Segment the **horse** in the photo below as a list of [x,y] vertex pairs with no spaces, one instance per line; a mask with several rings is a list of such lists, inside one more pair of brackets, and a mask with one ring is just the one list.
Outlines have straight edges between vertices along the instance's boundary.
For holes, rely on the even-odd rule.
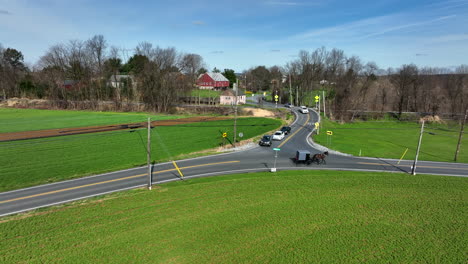
[[314,161],[318,164],[326,164],[325,158],[329,155],[328,151],[325,151],[325,152],[317,154],[315,154],[312,158],[312,162],[314,162]]

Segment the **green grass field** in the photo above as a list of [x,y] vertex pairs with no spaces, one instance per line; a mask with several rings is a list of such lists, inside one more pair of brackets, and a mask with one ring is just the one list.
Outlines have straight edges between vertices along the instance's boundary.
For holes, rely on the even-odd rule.
[[222,91],[218,91],[203,89],[195,89],[191,91],[191,95],[190,96],[194,97],[207,98],[211,97],[212,98],[216,98],[220,96],[221,92]]
[[[0,182],[0,191],[3,191],[52,182],[88,175],[129,168],[146,164],[146,154],[147,130],[141,129],[133,132],[126,130],[115,132],[89,134],[7,142],[0,142],[0,174],[3,178]],[[227,145],[232,140],[233,120],[214,121],[170,126],[155,127],[152,131],[152,158],[158,162],[176,159],[182,155],[217,147],[223,143],[222,133],[227,131],[228,135]],[[237,122],[237,132],[243,132],[243,139],[247,139],[257,136],[281,126],[281,120],[262,118],[240,118]]]
[[[358,156],[361,150],[361,156],[399,159],[408,147],[408,151],[403,159],[414,159],[416,153],[420,132],[421,125],[415,122],[402,122],[389,120],[358,122],[342,124],[336,122],[332,122],[326,119],[322,119],[322,126],[320,129],[320,134],[313,137],[314,141],[322,145],[341,152]],[[427,124],[423,135],[420,153],[419,160],[423,160],[449,162],[453,162],[460,129],[458,125],[452,123],[450,124]],[[462,142],[457,162],[468,163],[468,139],[466,135]],[[333,136],[327,136],[325,131],[333,131]]]
[[149,115],[146,113],[127,113],[105,112],[74,111],[56,110],[21,109],[8,108],[0,108],[0,133],[25,131],[51,129],[61,128],[78,127],[119,124],[126,123],[130,123],[146,121],[148,116],[153,120],[160,120],[181,118],[186,116],[156,115]]
[[164,184],[150,191],[139,189],[96,198],[0,219],[0,263],[297,263],[467,263],[467,198],[468,179],[442,176],[324,171],[285,171],[276,173],[253,173],[188,180]]

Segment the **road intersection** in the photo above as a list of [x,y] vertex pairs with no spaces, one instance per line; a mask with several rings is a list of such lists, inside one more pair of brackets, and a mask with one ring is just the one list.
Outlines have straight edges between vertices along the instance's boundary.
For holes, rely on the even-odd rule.
[[[312,146],[310,136],[314,130],[314,124],[318,119],[318,114],[312,110],[309,114],[301,114],[292,109],[297,118],[291,126],[293,131],[281,141],[274,141],[271,147],[265,147],[255,146],[246,150],[177,161],[178,168],[184,175],[183,179],[240,173],[269,171],[273,167],[275,152],[272,148],[280,148],[276,165],[277,170],[334,170],[367,171],[405,173],[410,177],[412,161],[403,161],[397,165],[398,160],[390,159],[366,158],[331,154],[327,159],[327,165],[313,165],[297,164],[293,160],[296,150],[308,150],[312,153],[322,152]],[[87,177],[0,193],[0,216],[4,216],[36,209],[114,192],[142,187],[146,186],[148,181],[147,167],[140,167],[126,170]],[[418,161],[417,173],[468,177],[468,164]],[[172,162],[168,162],[154,165],[152,169],[152,184],[158,184],[171,181],[182,180],[182,176]]]

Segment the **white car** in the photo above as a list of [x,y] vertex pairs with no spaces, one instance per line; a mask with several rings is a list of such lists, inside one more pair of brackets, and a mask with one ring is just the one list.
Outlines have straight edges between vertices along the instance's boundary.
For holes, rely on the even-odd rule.
[[283,139],[285,136],[284,132],[282,131],[276,131],[273,135],[272,139],[275,140],[279,140],[279,141]]
[[308,114],[309,112],[308,108],[305,106],[300,106],[299,112],[301,112],[303,114]]

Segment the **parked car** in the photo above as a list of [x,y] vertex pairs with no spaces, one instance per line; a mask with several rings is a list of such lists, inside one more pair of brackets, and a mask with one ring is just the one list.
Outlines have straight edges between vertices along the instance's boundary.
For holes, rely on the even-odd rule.
[[289,134],[291,131],[291,127],[287,126],[283,126],[281,129],[281,131],[283,131],[285,135]]
[[279,140],[279,141],[283,139],[285,136],[284,132],[282,131],[276,131],[273,136],[272,139],[273,140]]
[[259,140],[259,145],[262,146],[271,146],[272,144],[272,136],[270,135],[264,135],[260,141]]
[[303,114],[308,114],[309,112],[308,108],[305,106],[300,106],[299,112],[301,112]]
[[295,107],[290,103],[286,103],[284,106],[284,107],[289,108]]

